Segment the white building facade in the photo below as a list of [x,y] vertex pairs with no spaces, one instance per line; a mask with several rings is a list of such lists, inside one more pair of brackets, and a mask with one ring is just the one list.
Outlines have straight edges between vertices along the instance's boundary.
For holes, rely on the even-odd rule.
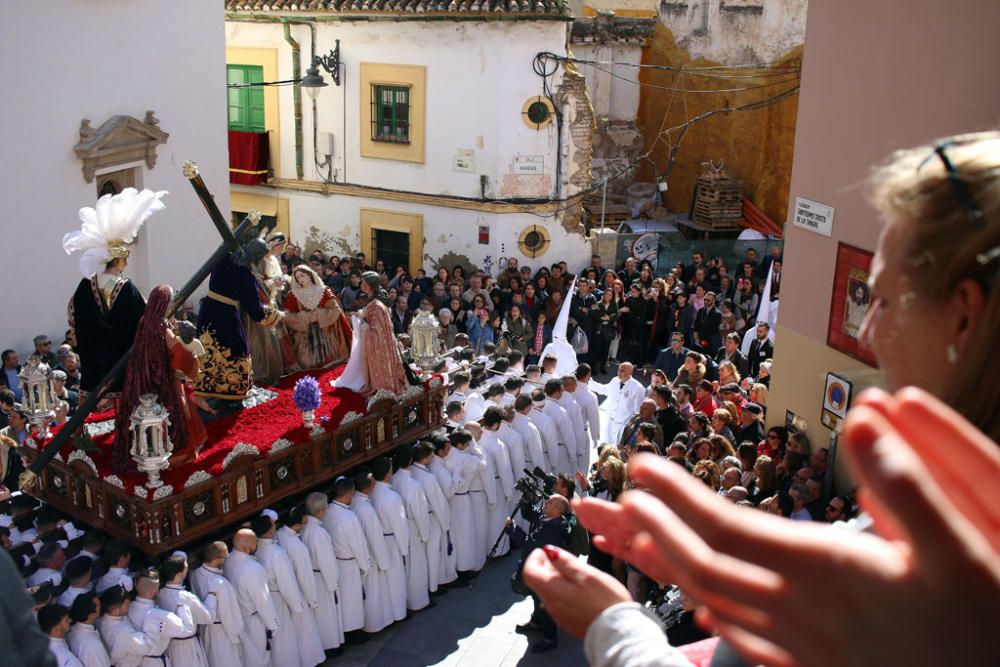
[[331,2],[302,3],[229,1],[226,6],[227,65],[231,71],[252,66],[265,83],[301,79],[315,55],[326,55],[339,44],[340,85],[334,85],[330,72],[318,69],[328,84],[314,100],[296,85],[263,86],[263,127],[270,149],[270,171],[264,184],[232,186],[233,211],[261,210],[309,252],[317,248],[337,256],[364,251],[371,264],[377,256],[415,271],[459,264],[496,273],[502,260],[512,257],[533,268],[564,260],[575,270],[589,263],[591,244],[580,225],[576,195],[591,185],[589,146],[594,122],[583,78],[551,60],[540,64],[535,55],[546,50],[564,57],[571,18],[560,0],[525,3],[516,0],[452,3],[434,0],[416,0],[405,11],[392,2],[359,3]]
[[24,353],[30,350],[32,336],[43,333],[59,344],[66,329],[66,305],[81,278],[77,257],[65,256],[60,243],[65,232],[80,229],[79,208],[94,205],[100,191],[115,191],[131,185],[170,192],[164,199],[167,209],[152,217],[140,236],[126,272],[145,294],[158,283],[181,287],[221,241],[181,170],[184,160],[194,160],[223,212],[228,209],[223,16],[217,4],[200,0],[173,0],[169,3],[129,1],[98,4],[89,0],[66,0],[56,3],[7,3],[0,24],[0,70],[10,92],[0,112],[5,157],[0,164],[0,179],[6,199],[2,251],[5,288],[0,296],[0,346]]

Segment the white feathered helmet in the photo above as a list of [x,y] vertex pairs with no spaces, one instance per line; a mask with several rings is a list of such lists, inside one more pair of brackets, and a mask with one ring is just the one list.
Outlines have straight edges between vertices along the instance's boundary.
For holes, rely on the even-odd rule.
[[105,195],[99,198],[94,208],[86,207],[80,209],[79,216],[83,224],[80,230],[68,233],[63,238],[63,247],[68,255],[76,251],[84,251],[78,262],[83,277],[88,278],[99,272],[113,259],[129,257],[130,248],[143,224],[154,212],[164,209],[165,205],[160,200],[167,192],[144,189],[140,192],[133,188],[127,188],[117,195]]

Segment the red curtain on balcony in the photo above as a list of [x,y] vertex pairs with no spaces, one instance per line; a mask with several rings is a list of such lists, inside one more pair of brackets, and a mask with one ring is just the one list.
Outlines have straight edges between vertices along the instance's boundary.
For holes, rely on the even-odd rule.
[[228,131],[229,151],[229,165],[230,183],[245,185],[258,185],[266,182],[269,169],[269,149],[268,136],[266,132],[262,133],[235,131]]

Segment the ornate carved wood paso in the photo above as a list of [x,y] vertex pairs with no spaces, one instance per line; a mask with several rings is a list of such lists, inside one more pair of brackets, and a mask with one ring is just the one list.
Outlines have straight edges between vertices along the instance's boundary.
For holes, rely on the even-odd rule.
[[97,170],[132,163],[143,159],[150,170],[156,166],[156,146],[167,142],[169,134],[158,128],[159,122],[153,111],[147,111],[143,121],[127,115],[114,115],[96,129],[92,128],[90,119],[82,119],[80,127],[80,142],[73,148],[83,163],[82,171],[85,179],[88,183],[93,181]]

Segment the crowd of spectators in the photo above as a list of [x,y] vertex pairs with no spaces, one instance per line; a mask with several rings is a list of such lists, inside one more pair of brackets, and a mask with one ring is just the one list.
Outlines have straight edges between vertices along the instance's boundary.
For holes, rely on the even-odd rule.
[[[634,366],[662,370],[672,382],[691,352],[684,383],[693,387],[702,379],[738,383],[760,376],[760,364],[774,353],[764,323],[747,356],[738,351],[745,331],[758,326],[757,317],[769,272],[772,276],[769,300],[779,298],[782,249],[774,245],[766,257],[758,259],[756,249],[750,247],[734,272],[721,258],[706,259],[704,253],[694,250],[689,264],[678,264],[658,276],[650,262],[628,258],[620,270],[605,266],[600,255],[593,255],[590,265],[574,274],[565,261],[535,267],[523,266],[511,257],[495,276],[483,271],[467,271],[463,266],[437,267],[431,275],[421,268],[411,276],[403,266],[390,271],[380,258],[370,266],[364,253],[344,257],[328,256],[319,250],[304,258],[299,247],[289,243],[281,257],[286,273],[299,263],[308,263],[337,295],[348,312],[364,306],[359,286],[362,272],[372,270],[381,275],[392,300],[392,321],[398,335],[406,332],[418,308],[431,309],[441,323],[441,335],[450,348],[457,334],[466,334],[475,352],[480,353],[487,342],[518,351],[534,364],[552,337],[552,330],[565,298],[571,298],[567,337],[581,362],[590,363],[596,375],[607,372],[609,363],[630,361]],[[575,277],[575,294],[567,294]]]

